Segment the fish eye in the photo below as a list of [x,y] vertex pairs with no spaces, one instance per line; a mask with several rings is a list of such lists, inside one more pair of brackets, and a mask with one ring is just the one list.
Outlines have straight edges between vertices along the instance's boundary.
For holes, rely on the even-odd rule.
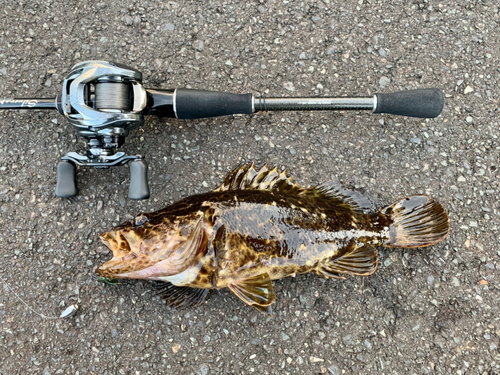
[[139,215],[134,219],[134,222],[135,226],[141,226],[150,220],[143,214]]

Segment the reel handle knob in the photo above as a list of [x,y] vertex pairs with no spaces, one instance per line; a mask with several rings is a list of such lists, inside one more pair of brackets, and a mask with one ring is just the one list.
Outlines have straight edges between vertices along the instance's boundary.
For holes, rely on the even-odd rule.
[[139,200],[148,199],[150,196],[150,194],[147,177],[147,164],[143,159],[139,159],[130,162],[130,178],[129,193],[128,195],[130,199],[135,200]]
[[55,191],[55,196],[63,198],[68,198],[76,196],[78,193],[76,178],[76,168],[75,164],[67,160],[63,160],[58,164],[57,169],[57,183]]

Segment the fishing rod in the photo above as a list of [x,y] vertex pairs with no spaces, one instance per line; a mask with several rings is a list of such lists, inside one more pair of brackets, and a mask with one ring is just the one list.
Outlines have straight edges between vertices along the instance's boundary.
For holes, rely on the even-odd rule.
[[47,109],[59,111],[89,144],[86,153],[68,152],[57,166],[57,182],[55,193],[58,197],[67,198],[77,196],[76,166],[106,168],[130,163],[129,199],[137,200],[146,199],[150,196],[147,178],[147,164],[140,155],[131,155],[115,151],[122,146],[130,131],[143,125],[145,115],[183,119],[194,119],[239,114],[251,114],[259,112],[297,110],[370,110],[375,113],[382,113],[423,118],[435,118],[441,113],[444,103],[443,93],[437,88],[421,89],[379,94],[364,98],[327,98],[323,97],[309,98],[274,98],[256,97],[251,94],[237,94],[191,89],[147,89],[142,84],[142,74],[137,70],[122,64],[102,61],[87,61],[75,65],[64,80],[62,90],[55,99],[40,98],[28,99],[0,99],[0,109]]

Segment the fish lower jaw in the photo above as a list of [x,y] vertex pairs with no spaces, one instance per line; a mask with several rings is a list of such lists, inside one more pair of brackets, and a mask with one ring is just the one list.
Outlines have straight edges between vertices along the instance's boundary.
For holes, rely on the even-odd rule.
[[136,269],[137,265],[133,263],[128,262],[124,262],[123,257],[113,257],[113,258],[99,267],[97,271],[98,274],[103,277],[114,278],[131,278],[127,276]]

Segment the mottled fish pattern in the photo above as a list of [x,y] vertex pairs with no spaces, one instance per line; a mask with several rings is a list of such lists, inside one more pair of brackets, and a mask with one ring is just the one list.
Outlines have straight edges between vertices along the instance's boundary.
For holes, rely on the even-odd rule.
[[346,275],[370,275],[377,269],[378,253],[376,246],[409,248],[429,246],[443,240],[449,232],[449,219],[442,205],[425,195],[416,195],[405,198],[377,212],[370,212],[370,202],[358,192],[344,187],[340,183],[331,181],[308,189],[301,188],[284,172],[264,166],[258,172],[253,165],[236,168],[218,188],[208,193],[191,196],[157,212],[139,214],[135,219],[101,235],[101,240],[113,253],[113,258],[97,269],[101,277],[112,279],[142,279],[163,281],[158,289],[168,304],[177,307],[196,306],[205,300],[209,289],[228,288],[246,303],[269,315],[275,298],[272,280],[309,272],[328,278],[342,279]]

